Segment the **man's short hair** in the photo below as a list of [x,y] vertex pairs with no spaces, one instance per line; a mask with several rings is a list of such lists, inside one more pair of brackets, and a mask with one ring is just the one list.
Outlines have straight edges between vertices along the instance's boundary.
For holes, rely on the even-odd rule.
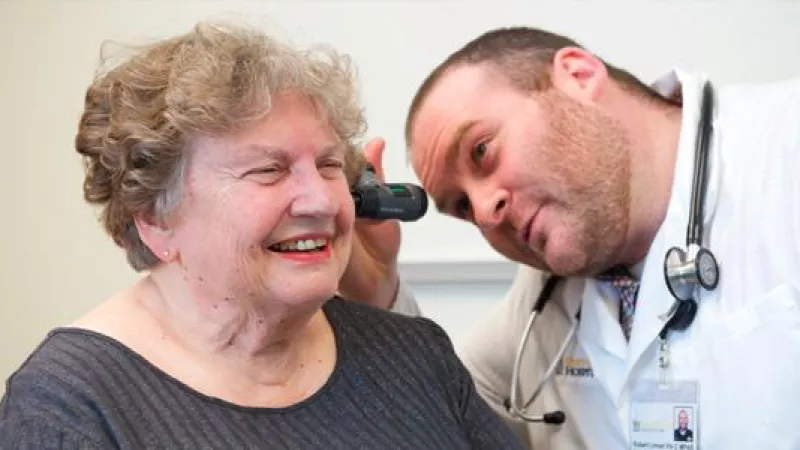
[[[413,121],[422,104],[444,73],[451,68],[463,65],[487,65],[493,68],[515,87],[526,92],[544,91],[552,86],[551,74],[553,58],[559,50],[569,47],[584,48],[581,44],[570,38],[559,34],[532,27],[505,27],[489,31],[472,40],[452,54],[436,67],[424,80],[413,99],[406,119],[405,130],[406,143],[410,145]],[[645,98],[663,102],[663,98],[651,88],[632,74],[601,59],[611,78],[615,80],[624,88]]]

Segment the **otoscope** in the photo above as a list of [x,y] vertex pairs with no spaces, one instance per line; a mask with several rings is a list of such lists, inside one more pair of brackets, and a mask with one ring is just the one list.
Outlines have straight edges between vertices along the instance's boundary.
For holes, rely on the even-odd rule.
[[427,193],[419,186],[407,183],[381,183],[376,177],[374,167],[367,162],[358,182],[351,191],[355,203],[356,217],[380,220],[392,219],[406,222],[418,220],[426,214],[428,203]]

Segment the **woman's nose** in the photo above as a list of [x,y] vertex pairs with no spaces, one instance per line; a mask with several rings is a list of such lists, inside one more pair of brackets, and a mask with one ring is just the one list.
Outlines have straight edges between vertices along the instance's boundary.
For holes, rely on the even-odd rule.
[[292,202],[291,213],[295,216],[334,216],[338,210],[338,205],[335,196],[333,183],[323,178],[320,174],[315,172],[315,173],[297,180],[296,187],[299,191]]

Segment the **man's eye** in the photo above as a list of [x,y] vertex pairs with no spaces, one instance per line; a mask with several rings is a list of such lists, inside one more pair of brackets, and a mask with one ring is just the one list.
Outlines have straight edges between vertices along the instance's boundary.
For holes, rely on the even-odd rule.
[[466,196],[462,196],[455,204],[455,208],[457,216],[461,218],[465,218],[469,217],[470,211],[470,201]]
[[486,143],[480,143],[473,148],[472,153],[472,157],[473,161],[478,162],[483,158],[488,150]]

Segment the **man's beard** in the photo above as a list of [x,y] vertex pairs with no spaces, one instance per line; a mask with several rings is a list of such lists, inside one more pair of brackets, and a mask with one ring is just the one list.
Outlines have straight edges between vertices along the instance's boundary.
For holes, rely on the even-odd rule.
[[570,251],[557,260],[551,261],[550,271],[564,275],[592,275],[602,271],[615,264],[624,246],[628,231],[630,212],[630,185],[631,175],[630,144],[625,131],[617,121],[600,111],[571,99],[554,88],[539,96],[545,112],[550,119],[540,150],[546,154],[545,166],[552,169],[555,185],[561,186],[561,207],[570,213],[561,225],[570,230]]

